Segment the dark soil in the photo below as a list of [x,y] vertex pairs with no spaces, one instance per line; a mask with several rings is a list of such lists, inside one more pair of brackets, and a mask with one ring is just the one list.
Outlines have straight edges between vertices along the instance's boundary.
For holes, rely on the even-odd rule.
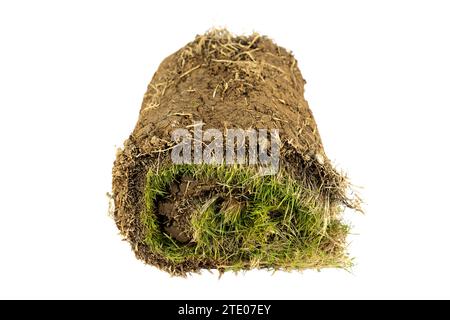
[[202,181],[198,181],[184,176],[178,181],[173,182],[170,186],[168,194],[158,202],[157,208],[161,223],[161,227],[171,236],[179,242],[183,244],[188,243],[191,239],[191,233],[189,220],[192,215],[194,210],[200,206],[203,202],[211,197],[211,194],[219,194],[220,192],[214,182]]

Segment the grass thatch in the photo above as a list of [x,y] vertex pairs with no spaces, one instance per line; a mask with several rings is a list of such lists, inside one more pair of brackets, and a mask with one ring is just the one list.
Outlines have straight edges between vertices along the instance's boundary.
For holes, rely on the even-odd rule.
[[[282,173],[275,176],[257,176],[252,168],[235,166],[187,165],[174,165],[161,170],[148,172],[145,194],[146,208],[140,217],[145,228],[145,243],[153,253],[161,256],[170,264],[176,265],[188,261],[204,261],[213,265],[221,271],[260,268],[295,270],[310,268],[340,267],[347,268],[352,264],[346,253],[345,239],[350,229],[339,218],[339,214],[342,209],[331,203],[318,198],[317,193],[306,188],[297,181]],[[219,191],[214,193],[194,210],[190,218],[191,241],[187,244],[181,244],[164,232],[158,220],[156,202],[167,194],[169,185],[183,176],[199,180],[214,181]],[[245,206],[218,206],[219,197],[245,200]]]

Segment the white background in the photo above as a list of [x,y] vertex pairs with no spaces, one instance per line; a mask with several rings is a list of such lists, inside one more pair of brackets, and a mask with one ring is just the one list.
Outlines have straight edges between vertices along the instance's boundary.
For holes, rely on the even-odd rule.
[[[450,8],[447,1],[175,1],[1,1],[0,9],[0,298],[286,298],[450,298],[449,210],[449,175],[450,41]],[[367,204],[365,216],[347,214],[357,235],[351,237],[350,251],[357,264],[351,271],[335,270],[277,273],[253,271],[237,275],[230,273],[218,279],[217,273],[174,278],[135,259],[127,243],[122,241],[112,219],[107,215],[108,201],[105,193],[111,190],[111,170],[115,152],[134,127],[146,87],[161,60],[212,26],[225,26],[236,33],[257,31],[268,35],[281,45],[292,50],[307,81],[306,96],[315,115],[328,154],[338,167],[347,171],[355,184],[363,186],[362,193]]]

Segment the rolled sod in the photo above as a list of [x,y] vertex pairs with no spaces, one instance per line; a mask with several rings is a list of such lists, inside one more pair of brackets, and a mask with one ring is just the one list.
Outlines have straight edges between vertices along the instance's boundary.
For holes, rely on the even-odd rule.
[[[253,34],[249,36],[236,36],[225,30],[210,30],[163,60],[150,83],[143,100],[137,124],[117,156],[113,169],[114,218],[122,236],[127,240],[138,258],[172,274],[180,275],[205,269],[216,269],[220,271],[262,268],[277,270],[300,270],[308,268],[349,267],[351,262],[346,250],[346,237],[350,228],[342,221],[341,214],[345,208],[358,209],[358,200],[349,197],[349,183],[346,177],[334,169],[324,150],[314,118],[304,97],[304,81],[293,55],[264,36]],[[201,161],[209,141],[197,144],[201,149],[200,158],[195,156],[197,138],[211,129],[224,134],[220,146],[228,143],[227,134],[236,129],[247,132],[263,129],[271,133],[276,131],[279,150],[267,148],[267,155],[274,159],[279,154],[279,162],[271,162],[271,170],[267,171],[267,163],[249,163],[250,151],[245,156],[245,161],[230,163],[219,157],[212,162]],[[192,145],[184,163],[173,162],[173,154],[180,142],[173,139],[175,131],[181,129],[192,134]]]

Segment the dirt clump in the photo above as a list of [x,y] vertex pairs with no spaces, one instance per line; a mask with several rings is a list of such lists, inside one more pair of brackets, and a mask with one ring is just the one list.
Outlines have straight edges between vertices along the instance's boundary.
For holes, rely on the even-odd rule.
[[167,194],[159,201],[157,201],[157,214],[160,219],[161,227],[172,237],[183,244],[187,243],[192,240],[189,220],[193,214],[193,210],[210,197],[212,193],[218,194],[217,186],[212,182],[202,181],[198,181],[192,178],[185,177],[181,177],[180,181],[173,181],[170,185]]

